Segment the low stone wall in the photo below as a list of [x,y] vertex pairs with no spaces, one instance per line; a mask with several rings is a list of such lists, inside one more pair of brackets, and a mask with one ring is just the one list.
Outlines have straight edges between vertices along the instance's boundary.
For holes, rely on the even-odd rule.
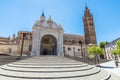
[[[0,54],[4,54],[15,55],[15,56],[20,55],[21,47],[22,41],[21,43],[21,40],[19,44],[0,44]],[[24,41],[23,49],[23,53],[22,51],[23,55],[27,55],[25,56],[30,55],[31,51],[32,50],[29,50],[31,43],[31,41],[27,40]]]
[[[82,56],[81,51],[81,46],[75,45],[64,45],[64,53],[65,55],[74,56]],[[85,46],[83,44],[82,49],[83,53],[87,53],[86,52]],[[86,54],[86,55],[87,55],[88,54]]]
[[0,54],[7,54],[14,53],[18,53],[18,45],[16,44],[0,44]]

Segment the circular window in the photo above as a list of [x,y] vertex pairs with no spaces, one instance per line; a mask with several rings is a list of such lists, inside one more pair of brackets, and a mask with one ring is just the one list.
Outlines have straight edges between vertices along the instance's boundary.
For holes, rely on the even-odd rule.
[[69,51],[72,49],[69,47],[68,50]]
[[80,51],[80,49],[77,50]]

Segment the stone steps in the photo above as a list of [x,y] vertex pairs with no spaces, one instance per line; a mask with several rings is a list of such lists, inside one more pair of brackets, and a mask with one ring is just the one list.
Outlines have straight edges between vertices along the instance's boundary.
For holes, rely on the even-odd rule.
[[17,65],[36,65],[34,66],[39,65],[54,65],[52,66],[57,65],[55,66],[64,65],[62,66],[67,65],[86,65],[88,64],[84,64],[78,63],[80,64],[72,63],[40,63],[42,64],[36,63],[16,63],[18,64],[14,63],[12,64]]
[[[50,61],[44,61],[46,62],[42,61],[37,62],[39,61],[34,62],[36,61],[32,62],[33,61],[29,62],[17,62],[17,64],[30,65],[31,63],[34,64],[39,64],[40,63],[44,65],[45,64],[51,64],[55,65],[53,64],[64,65],[80,65],[84,63],[81,62],[75,62],[71,61],[67,62],[59,61],[52,61],[54,62]],[[16,64],[16,62],[12,63],[15,64]]]
[[[63,78],[51,79],[52,78],[46,79],[47,78],[42,79],[38,78],[40,79],[36,79],[24,78],[10,77],[4,76],[0,76],[1,80],[108,80],[109,76],[110,75],[105,75],[103,74],[104,72],[99,73],[104,75],[102,75],[102,76],[98,74],[86,76],[87,77],[75,77],[67,78]],[[118,77],[117,79],[113,79],[113,80],[118,80]],[[106,74],[107,74],[107,73],[106,72]],[[107,76],[107,77],[106,78],[106,76]],[[105,78],[102,78],[103,77]],[[111,79],[111,80],[112,80],[112,79]]]
[[38,57],[27,58],[29,59],[18,61],[19,62],[15,62],[5,65],[1,66],[0,69],[0,78],[3,80],[109,80],[110,76],[111,75],[107,72],[99,68],[91,66],[92,65],[84,64],[86,63],[76,61],[68,58],[55,56],[36,56]]
[[73,67],[75,66],[71,67],[57,67],[55,68],[56,67],[52,67],[46,68],[44,67],[40,68],[42,67],[35,68],[37,67],[32,68],[28,67],[30,68],[26,68],[22,67],[23,68],[19,67],[16,67],[5,65],[1,67],[2,69],[10,71],[24,72],[68,72],[81,71],[89,70],[95,68],[93,66],[79,67]]
[[13,67],[26,68],[70,68],[77,67],[75,68],[79,67],[83,67],[88,66],[88,64],[74,65],[75,64],[67,65],[57,65],[59,64],[55,65],[56,64],[52,65],[54,64],[49,65],[51,64],[47,65],[49,64],[43,64],[45,65],[41,64],[34,65],[36,64],[31,65],[27,65],[19,64],[6,64],[9,66]]
[[[8,80],[9,79],[10,80],[42,80],[40,79],[44,80],[42,79],[47,80],[107,80],[108,77],[109,79],[109,74],[105,73],[107,72],[101,71],[102,72],[91,75],[83,77],[77,76],[73,76],[75,77],[71,76],[68,78],[69,77],[59,78],[61,77],[57,78],[53,77],[55,78],[48,78],[44,77],[40,78],[40,76],[38,79],[36,78],[32,78],[34,77],[30,78],[20,77],[20,78],[13,76],[12,77],[8,76],[3,76],[2,74],[1,79],[4,80]],[[55,76],[56,76],[56,75],[55,74]],[[116,80],[117,80],[117,79],[116,78]]]
[[[95,74],[100,72],[100,69],[95,68],[93,69],[82,71],[67,72],[60,72],[52,71],[48,72],[50,71],[46,72],[48,71],[44,72],[38,72],[40,73],[34,72],[24,72],[26,71],[23,72],[11,71],[0,69],[0,73],[1,71],[2,73],[1,72],[0,75],[12,77],[23,78],[38,79],[49,79],[62,78],[66,78],[77,77],[81,77]],[[35,76],[30,76],[30,75],[34,75]]]

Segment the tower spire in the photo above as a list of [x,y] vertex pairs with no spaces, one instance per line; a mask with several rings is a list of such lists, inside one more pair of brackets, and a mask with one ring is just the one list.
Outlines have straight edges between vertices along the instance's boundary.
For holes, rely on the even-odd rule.
[[40,20],[43,20],[41,21],[45,20],[44,10],[43,8],[42,14],[40,18]]
[[87,3],[85,1],[85,9],[88,9]]
[[52,21],[51,14],[48,19],[48,21]]
[[42,16],[46,16],[44,14],[44,10],[43,8],[42,15]]

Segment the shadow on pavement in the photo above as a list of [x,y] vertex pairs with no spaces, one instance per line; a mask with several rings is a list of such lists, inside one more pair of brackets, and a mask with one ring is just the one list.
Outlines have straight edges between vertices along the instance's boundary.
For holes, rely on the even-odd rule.
[[114,68],[116,67],[106,66],[98,66],[101,68]]

